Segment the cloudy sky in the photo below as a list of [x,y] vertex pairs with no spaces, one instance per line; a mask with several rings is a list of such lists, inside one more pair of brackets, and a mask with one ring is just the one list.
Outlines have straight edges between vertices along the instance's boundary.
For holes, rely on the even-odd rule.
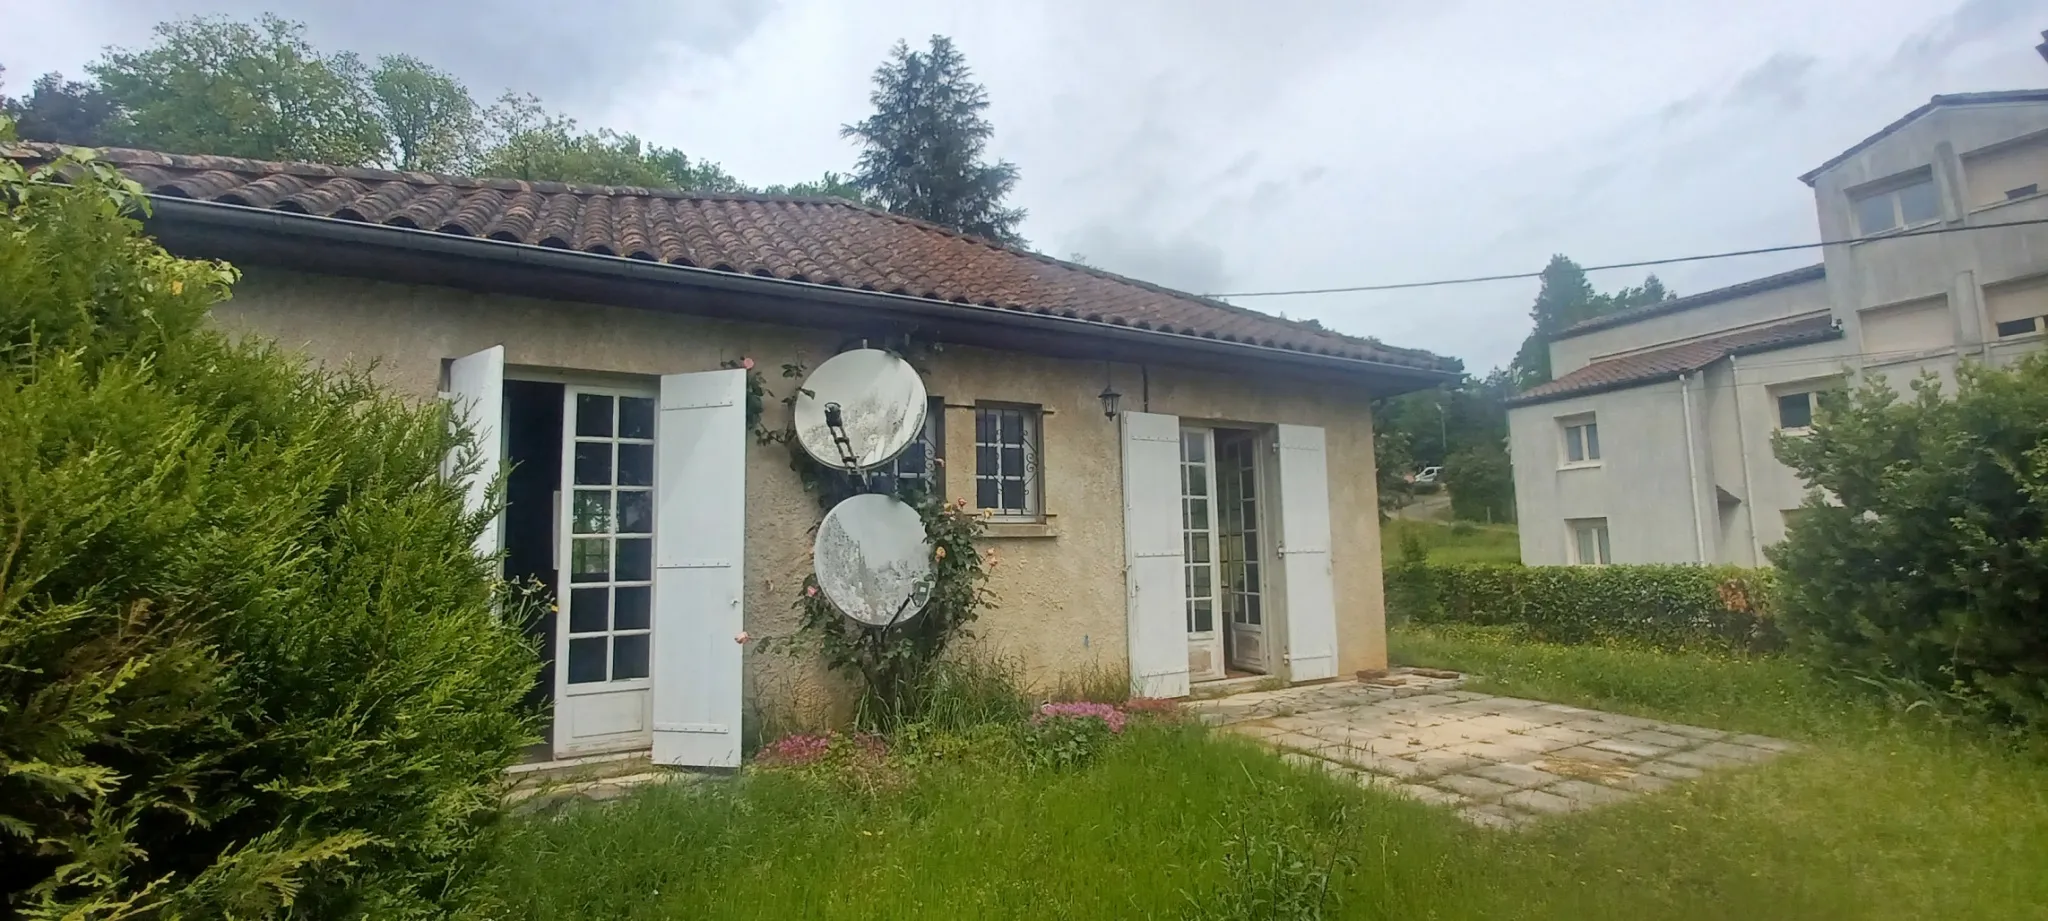
[[[1348,0],[1048,0],[975,5],[941,0],[351,0],[82,0],[50,5],[11,0],[0,52],[15,91],[47,69],[76,74],[105,47],[144,45],[153,22],[194,13],[277,13],[306,22],[317,45],[369,54],[410,52],[460,75],[482,99],[509,87],[532,92],[591,126],[611,126],[716,161],[751,183],[794,181],[850,166],[854,153],[837,128],[866,114],[867,76],[896,40],[952,35],[991,92],[995,153],[1023,170],[1014,201],[1031,211],[1022,231],[1038,249],[1191,291],[1231,292],[1393,282],[1535,270],[1555,251],[1589,264],[1816,240],[1811,194],[1795,177],[1938,93],[2048,86],[2048,66],[2032,48],[2048,19],[2040,0],[1591,0],[1365,3]],[[1236,302],[1463,358],[1474,371],[1505,363],[1527,330],[1533,280],[1388,293],[1240,299]],[[1795,254],[1691,264],[1661,274],[1684,294],[1813,261]],[[1640,273],[1598,273],[1601,288],[1636,282]]]

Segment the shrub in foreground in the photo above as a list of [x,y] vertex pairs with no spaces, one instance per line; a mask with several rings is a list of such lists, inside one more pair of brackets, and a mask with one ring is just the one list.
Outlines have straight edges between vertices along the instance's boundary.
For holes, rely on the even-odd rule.
[[1953,397],[1944,396],[1934,378],[1916,381],[1903,396],[1875,377],[1853,393],[1827,395],[1812,433],[1776,442],[1779,456],[1817,490],[1770,558],[1784,571],[1784,622],[1798,648],[1819,665],[1841,669],[1914,696],[1959,699],[1991,716],[2048,728],[2048,528],[2048,361],[2036,356],[2004,370],[1966,362],[1958,369]]
[[1430,564],[1405,555],[1386,575],[1390,616],[1419,624],[1447,623],[1515,627],[1533,639],[1568,644],[1612,642],[1636,643],[1669,649],[1698,647],[1761,651],[1778,648],[1783,642],[1772,615],[1776,580],[1769,570],[1677,565],[1547,566],[1490,563]]
[[486,518],[464,513],[460,491],[437,475],[452,440],[442,411],[390,398],[359,374],[327,378],[265,347],[231,342],[203,325],[208,306],[227,295],[232,268],[167,256],[122,211],[137,204],[136,189],[91,162],[62,164],[68,185],[0,158],[0,916],[25,918],[420,917],[453,914],[471,903],[480,848],[498,811],[500,777],[530,733],[517,708],[535,667],[530,650],[493,611],[494,576],[470,549]]

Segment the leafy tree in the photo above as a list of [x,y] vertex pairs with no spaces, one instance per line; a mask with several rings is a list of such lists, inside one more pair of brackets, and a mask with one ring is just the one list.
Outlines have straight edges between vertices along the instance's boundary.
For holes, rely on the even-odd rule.
[[1952,399],[1931,375],[1915,381],[1904,395],[1874,376],[1854,392],[1826,394],[1810,434],[1775,438],[1776,453],[1813,488],[1785,541],[1766,551],[1785,576],[1781,619],[1795,647],[1820,664],[1919,699],[1950,700],[2039,729],[2048,728],[2048,621],[2041,604],[2048,595],[2048,357],[2034,356],[2008,369],[1966,362],[1959,367]]
[[464,913],[486,898],[476,879],[502,802],[503,772],[533,733],[517,707],[537,668],[519,632],[494,611],[495,573],[471,548],[488,515],[464,511],[464,488],[437,475],[447,452],[460,444],[439,408],[383,393],[362,373],[330,378],[267,345],[230,338],[205,323],[210,306],[227,297],[235,270],[223,264],[175,259],[149,240],[124,210],[143,206],[140,189],[103,163],[64,160],[31,174],[0,158],[0,534],[7,535],[0,559],[0,916],[11,918],[422,918]]
[[1478,443],[1462,448],[1445,462],[1444,477],[1450,494],[1453,517],[1464,520],[1499,522],[1513,521],[1515,517],[1513,476],[1511,464],[1504,443],[1498,441],[1490,443]]
[[1517,390],[1525,390],[1553,379],[1548,344],[1551,336],[1579,322],[1624,310],[1656,303],[1675,297],[1655,275],[1647,276],[1642,285],[1624,288],[1612,294],[1602,294],[1593,289],[1582,267],[1562,254],[1553,256],[1541,274],[1539,293],[1531,311],[1533,328],[1509,367]]
[[390,148],[363,63],[353,54],[322,55],[305,40],[303,25],[266,14],[252,24],[200,16],[157,25],[155,44],[139,51],[115,49],[87,68],[118,111],[110,133],[124,144],[166,151],[319,162],[342,165],[368,165],[384,161]]
[[21,138],[86,146],[104,146],[112,142],[106,130],[116,111],[112,101],[95,84],[65,80],[60,73],[52,72],[35,79],[29,93],[19,98],[0,97],[0,113],[14,120]]
[[393,165],[402,170],[453,171],[469,168],[480,152],[483,127],[480,109],[464,85],[451,75],[409,55],[383,56],[368,78],[389,138]]
[[1374,439],[1378,507],[1382,517],[1407,504],[1414,494],[1415,486],[1409,479],[1416,466],[1410,446],[1411,434],[1389,424],[1384,420],[1376,416]]
[[481,158],[480,171],[483,175],[539,181],[545,180],[654,188],[678,188],[705,191],[751,191],[715,163],[691,160],[678,150],[645,145],[638,137],[605,129],[582,133],[573,119],[546,111],[535,96],[506,93],[484,116],[496,140]]
[[857,139],[862,148],[852,181],[888,210],[1003,243],[1023,245],[1017,229],[1026,212],[1002,205],[1019,177],[1017,166],[1006,161],[984,162],[985,146],[995,130],[984,114],[989,105],[986,89],[973,81],[970,68],[948,37],[933,35],[927,52],[914,52],[900,40],[873,76],[873,116],[843,127],[842,136]]
[[852,177],[828,170],[820,179],[785,185],[770,185],[762,190],[765,194],[785,195],[803,197],[831,197],[868,205],[876,205],[874,197],[861,188]]

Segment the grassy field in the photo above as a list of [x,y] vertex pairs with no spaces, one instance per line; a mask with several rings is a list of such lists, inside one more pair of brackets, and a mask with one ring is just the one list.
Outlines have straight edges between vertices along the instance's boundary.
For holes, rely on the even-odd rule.
[[1478,688],[1800,739],[1807,750],[1760,768],[1718,775],[1629,803],[1504,834],[1469,828],[1442,810],[1357,789],[1291,768],[1254,746],[1185,726],[1135,727],[1094,765],[1071,773],[1033,772],[1008,759],[983,757],[905,768],[858,784],[763,772],[705,790],[658,789],[606,806],[521,821],[495,877],[511,917],[540,919],[769,918],[1206,918],[1249,917],[1625,919],[2048,918],[2048,765],[1960,731],[1901,722],[1865,700],[1849,698],[1785,662],[1517,644],[1480,632],[1407,631],[1394,637],[1397,660],[1481,672]]
[[1404,535],[1420,540],[1429,550],[1428,558],[1431,563],[1520,562],[1518,534],[1514,525],[1490,525],[1467,522],[1450,523],[1392,518],[1382,524],[1383,563],[1390,565],[1399,559]]

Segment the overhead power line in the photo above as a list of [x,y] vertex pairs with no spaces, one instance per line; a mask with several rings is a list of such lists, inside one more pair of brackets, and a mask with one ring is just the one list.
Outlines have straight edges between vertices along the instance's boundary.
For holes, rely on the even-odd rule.
[[[1587,272],[1656,266],[1746,256],[1798,251],[1851,243],[1890,240],[1962,232],[2048,224],[2048,217],[1991,224],[1932,228],[1908,231],[1881,236],[1785,245],[1590,266],[1582,267]],[[1452,278],[1427,281],[1318,288],[1221,293],[1204,295],[1213,298],[1248,298],[1386,291],[1537,278],[1543,275],[1541,271]]]

